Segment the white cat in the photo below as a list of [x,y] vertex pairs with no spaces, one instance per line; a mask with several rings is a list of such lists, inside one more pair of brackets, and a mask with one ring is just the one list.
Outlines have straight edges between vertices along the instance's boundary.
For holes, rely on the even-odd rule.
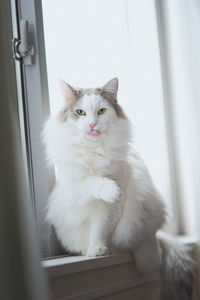
[[90,89],[81,89],[73,88],[62,80],[61,83],[62,89],[65,101],[65,106],[56,118],[51,117],[45,124],[43,135],[48,160],[52,163],[56,164],[58,172],[55,187],[50,196],[47,217],[48,221],[53,225],[64,248],[68,251],[89,256],[96,256],[107,255],[114,249],[123,249],[131,251],[135,255],[136,264],[141,272],[151,272],[159,269],[163,271],[165,292],[163,291],[162,300],[188,300],[190,296],[192,287],[192,262],[183,246],[161,234],[157,234],[158,229],[164,224],[166,215],[165,206],[153,183],[144,163],[134,149],[131,143],[131,133],[130,124],[122,109],[117,102],[118,79],[114,78],[102,88]]

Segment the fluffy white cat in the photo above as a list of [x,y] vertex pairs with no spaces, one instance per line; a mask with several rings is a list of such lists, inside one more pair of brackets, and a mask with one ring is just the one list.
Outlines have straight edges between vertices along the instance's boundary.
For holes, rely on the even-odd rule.
[[62,91],[65,101],[65,106],[56,118],[51,117],[45,124],[43,134],[48,161],[56,165],[58,172],[54,189],[50,196],[47,215],[47,219],[54,227],[58,237],[64,248],[68,251],[89,256],[96,256],[107,255],[115,249],[123,249],[131,251],[134,255],[139,271],[150,272],[161,269],[165,280],[162,300],[188,300],[191,294],[192,278],[192,263],[184,247],[163,235],[157,233],[164,223],[166,214],[165,207],[160,195],[155,187],[144,163],[131,144],[131,128],[130,123],[117,101],[118,79],[114,78],[101,88],[91,89],[73,88],[68,84],[61,80]]

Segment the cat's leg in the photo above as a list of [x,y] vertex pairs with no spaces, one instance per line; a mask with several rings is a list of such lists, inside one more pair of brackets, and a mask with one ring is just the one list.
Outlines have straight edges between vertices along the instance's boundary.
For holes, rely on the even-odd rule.
[[119,218],[118,208],[120,204],[119,203],[115,204],[109,205],[105,203],[101,203],[96,211],[93,215],[90,222],[89,247],[88,245],[87,257],[88,256],[99,256],[108,255],[110,252],[111,243],[111,239],[114,229],[115,228]]
[[108,255],[109,253],[109,239],[111,239],[111,233],[108,227],[105,223],[104,220],[97,219],[96,222],[94,219],[91,223],[91,227],[89,241],[89,245],[87,253],[87,256],[99,256]]
[[94,199],[99,200],[104,200],[104,201],[109,203],[113,203],[119,199],[120,195],[120,189],[115,181],[112,180],[106,177],[98,176],[90,176],[80,182],[79,185],[79,193],[81,193],[80,200],[79,199],[80,204],[84,204],[85,202],[90,201]]

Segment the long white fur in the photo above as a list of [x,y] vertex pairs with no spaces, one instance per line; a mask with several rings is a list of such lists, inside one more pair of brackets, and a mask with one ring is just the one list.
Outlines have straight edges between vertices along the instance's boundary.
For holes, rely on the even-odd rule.
[[[135,255],[136,263],[141,271],[148,272],[161,268],[162,252],[156,234],[157,230],[165,223],[165,206],[160,195],[155,187],[143,161],[135,150],[131,142],[131,128],[128,119],[118,117],[114,108],[99,94],[93,94],[86,94],[74,105],[74,109],[80,108],[86,111],[86,116],[81,116],[78,120],[68,117],[66,121],[62,122],[57,118],[51,117],[44,126],[43,137],[46,147],[48,161],[56,165],[58,172],[54,189],[50,196],[47,215],[47,219],[55,228],[60,241],[66,250],[75,253],[91,256],[95,256],[108,254],[112,248],[129,250]],[[100,130],[101,134],[97,136],[92,136],[88,134],[90,128],[89,124],[97,122],[95,129]],[[97,111],[104,106],[108,110],[102,115],[98,116]]]

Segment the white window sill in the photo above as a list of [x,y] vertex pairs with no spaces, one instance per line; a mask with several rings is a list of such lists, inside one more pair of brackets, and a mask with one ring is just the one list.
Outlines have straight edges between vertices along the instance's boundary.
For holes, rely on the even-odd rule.
[[96,257],[76,256],[62,257],[46,260],[42,262],[42,266],[47,270],[48,274],[49,277],[53,277],[73,274],[79,272],[85,271],[107,267],[114,265],[117,265],[125,263],[133,262],[133,256],[130,254],[119,253],[121,254],[108,255],[110,256]]
[[[50,277],[53,276],[67,275],[70,274],[87,270],[95,269],[112,265],[124,263],[133,262],[133,255],[126,253],[118,253],[120,254],[115,254],[107,256],[99,257],[74,256],[67,256],[57,257],[49,259],[42,261],[42,266],[47,270]],[[194,236],[179,236],[178,239],[185,244],[192,246],[197,244],[198,239]]]
[[[147,294],[149,293],[149,299],[158,299],[159,291],[160,274],[156,273],[147,276],[141,275],[137,270],[132,255],[125,253],[116,254],[102,257],[91,258],[84,256],[80,256],[60,257],[43,261],[42,265],[46,271],[49,279],[51,291],[54,299],[94,299],[97,297],[112,295],[116,293],[120,293],[121,297],[125,291],[129,291],[133,294],[139,295],[140,292],[144,293],[145,289]],[[180,237],[180,239],[183,243],[191,246],[196,245],[197,239],[193,237]],[[136,299],[140,299],[138,295]],[[142,295],[141,299],[144,299]]]
[[90,258],[83,256],[62,257],[45,261],[41,265],[46,269],[50,284],[52,299],[60,299],[58,300],[71,299],[82,300],[95,299],[99,297],[107,297],[116,293],[122,293],[125,291],[134,289],[143,286],[152,282],[158,282],[160,278],[159,274],[152,274],[149,277],[140,275],[136,269],[132,255],[128,254],[116,254],[102,257]]

